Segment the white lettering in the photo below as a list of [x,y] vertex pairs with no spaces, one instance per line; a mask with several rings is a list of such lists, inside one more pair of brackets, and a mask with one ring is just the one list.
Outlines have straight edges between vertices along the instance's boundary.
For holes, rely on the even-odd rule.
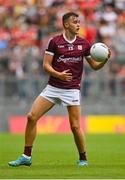
[[61,55],[57,61],[60,62],[61,62],[61,61],[65,63],[68,62],[72,62],[76,63],[82,60],[82,59],[81,55],[80,57],[73,57],[65,58],[63,54],[62,57]]

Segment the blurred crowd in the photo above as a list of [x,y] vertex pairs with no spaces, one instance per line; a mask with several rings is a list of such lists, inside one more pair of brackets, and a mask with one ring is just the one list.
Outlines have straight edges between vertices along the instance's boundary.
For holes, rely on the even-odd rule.
[[[21,96],[25,96],[24,87],[24,83],[28,76],[32,76],[32,78],[36,79],[40,77],[42,80],[46,75],[42,69],[42,65],[44,52],[49,38],[56,34],[60,33],[63,29],[61,19],[63,14],[69,11],[74,11],[80,15],[81,27],[79,35],[88,39],[91,44],[95,42],[103,42],[107,44],[111,49],[112,53],[111,59],[106,69],[106,75],[109,80],[109,89],[111,94],[115,96],[116,83],[116,79],[121,79],[120,83],[121,83],[122,92],[124,93],[125,87],[125,19],[125,0],[46,0],[0,0],[0,79],[13,78],[17,79],[19,83],[19,89],[22,89]],[[87,96],[88,90],[91,85],[91,78],[93,78],[93,73],[86,63],[85,66],[85,72],[88,79],[82,84],[85,88],[84,95]],[[101,88],[103,84],[101,80]]]

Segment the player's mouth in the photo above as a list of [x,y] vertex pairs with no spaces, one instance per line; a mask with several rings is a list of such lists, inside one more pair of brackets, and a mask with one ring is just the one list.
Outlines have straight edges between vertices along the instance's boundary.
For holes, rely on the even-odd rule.
[[76,28],[76,31],[79,31],[80,28]]

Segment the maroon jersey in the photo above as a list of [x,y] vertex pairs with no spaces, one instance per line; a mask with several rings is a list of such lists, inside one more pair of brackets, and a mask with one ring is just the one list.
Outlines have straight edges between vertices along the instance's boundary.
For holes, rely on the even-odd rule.
[[53,55],[52,67],[56,70],[56,71],[61,72],[65,70],[70,69],[69,73],[70,72],[71,72],[73,77],[72,80],[73,81],[66,82],[68,81],[63,81],[55,77],[51,76],[50,76],[48,84],[52,85],[52,86],[64,89],[80,89],[80,84],[83,71],[83,64],[84,56],[89,56],[90,54],[90,45],[88,41],[80,37],[76,36],[74,40],[72,41],[67,40],[64,34],[53,37],[52,39],[51,39],[45,52],[46,53]]

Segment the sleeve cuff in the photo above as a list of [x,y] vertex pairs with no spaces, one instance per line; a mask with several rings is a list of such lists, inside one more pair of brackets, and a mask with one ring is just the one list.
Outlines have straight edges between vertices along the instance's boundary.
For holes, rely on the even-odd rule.
[[52,55],[53,57],[54,53],[46,50],[45,53],[46,54]]

